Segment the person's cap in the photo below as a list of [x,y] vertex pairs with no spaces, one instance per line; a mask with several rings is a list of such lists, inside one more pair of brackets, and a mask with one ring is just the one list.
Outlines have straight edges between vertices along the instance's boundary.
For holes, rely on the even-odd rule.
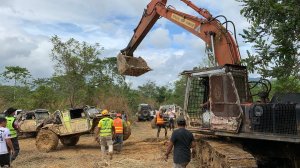
[[121,113],[117,113],[116,116],[117,117],[121,117],[122,116]]
[[5,115],[10,115],[18,109],[16,109],[11,107],[9,108],[5,111]]

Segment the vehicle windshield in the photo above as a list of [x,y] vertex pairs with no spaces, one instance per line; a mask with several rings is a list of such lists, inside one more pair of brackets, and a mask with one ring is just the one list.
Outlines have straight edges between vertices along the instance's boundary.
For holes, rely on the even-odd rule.
[[89,108],[91,109],[87,109],[86,111],[89,115],[94,114],[99,114],[100,113],[98,109],[94,108]]
[[175,109],[175,105],[164,105],[160,107],[161,109],[166,110],[170,109],[170,107],[173,111]]
[[148,104],[140,104],[138,108],[139,111],[148,110],[152,111],[152,107]]
[[47,112],[37,112],[39,113],[35,113],[36,119],[39,120],[45,119],[49,117],[49,113]]

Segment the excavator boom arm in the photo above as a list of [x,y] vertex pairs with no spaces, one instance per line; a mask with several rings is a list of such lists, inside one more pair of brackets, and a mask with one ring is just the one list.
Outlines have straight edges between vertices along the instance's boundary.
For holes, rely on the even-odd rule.
[[138,25],[134,31],[134,34],[131,39],[127,47],[121,50],[121,54],[128,56],[133,56],[133,53],[138,46],[159,18],[163,17],[178,25],[205,41],[207,45],[207,48],[211,50],[216,62],[218,65],[233,64],[240,64],[240,55],[237,44],[232,36],[226,28],[215,18],[205,9],[199,8],[190,1],[186,0],[181,0],[193,9],[204,18],[201,18],[184,13],[176,10],[172,8],[166,7],[167,0],[153,0],[147,5],[147,9],[145,9],[142,17]]
[[159,18],[160,17],[159,13],[156,12],[156,5],[159,4],[163,4],[165,7],[167,0],[153,0],[147,5],[147,9],[144,9],[144,12],[140,21],[138,25],[134,30],[134,34],[131,39],[128,45],[125,49],[121,50],[121,53],[128,56],[133,56],[133,53],[138,46],[147,34],[148,33]]

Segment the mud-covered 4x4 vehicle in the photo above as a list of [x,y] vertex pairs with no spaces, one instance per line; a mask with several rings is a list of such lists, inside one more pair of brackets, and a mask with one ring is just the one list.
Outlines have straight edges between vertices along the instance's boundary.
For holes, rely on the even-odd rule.
[[[90,107],[84,108],[77,108],[63,111],[57,110],[51,118],[51,122],[43,126],[39,132],[36,139],[36,146],[38,150],[44,152],[48,152],[55,149],[58,145],[59,141],[65,146],[75,146],[78,142],[81,135],[93,133],[95,128],[98,124],[102,116],[96,108]],[[123,140],[128,139],[131,132],[130,127],[125,130]]]
[[148,104],[140,104],[138,107],[137,118],[138,116],[138,121],[150,121],[153,117],[152,113],[153,113],[152,107]]
[[175,116],[179,116],[179,115],[183,114],[183,109],[179,106],[175,104],[171,104],[167,105],[161,105],[159,109],[161,109],[166,116],[167,116],[166,113],[170,110],[175,112]]
[[45,122],[50,116],[48,110],[44,109],[35,109],[37,110],[29,111],[23,111],[17,115],[16,119],[19,124],[19,133],[23,134],[24,133],[28,133],[35,134],[40,130],[38,129],[42,128],[45,123]]

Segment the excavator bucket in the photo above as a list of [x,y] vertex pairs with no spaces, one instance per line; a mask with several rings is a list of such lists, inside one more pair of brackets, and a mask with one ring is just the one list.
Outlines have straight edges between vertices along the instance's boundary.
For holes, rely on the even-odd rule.
[[149,71],[151,71],[151,68],[149,68],[146,62],[143,58],[139,57],[127,56],[120,53],[117,57],[117,64],[118,70],[121,75],[135,76],[139,76]]

